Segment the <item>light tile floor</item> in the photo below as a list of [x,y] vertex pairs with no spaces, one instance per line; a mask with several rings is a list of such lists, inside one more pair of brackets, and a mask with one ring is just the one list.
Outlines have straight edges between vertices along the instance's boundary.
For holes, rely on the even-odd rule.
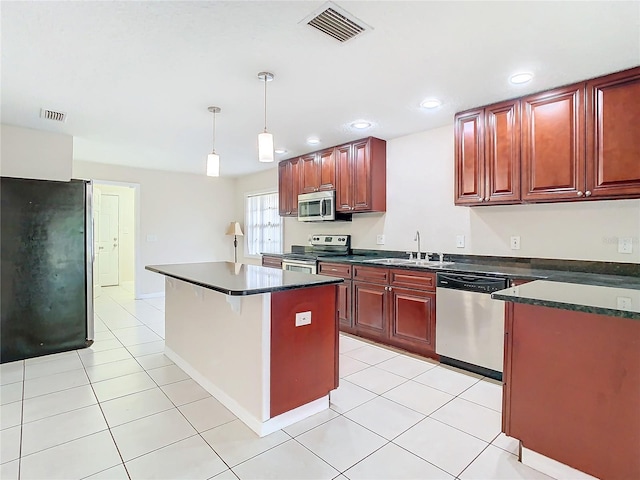
[[549,478],[517,462],[517,442],[500,433],[501,386],[494,381],[400,353],[347,336],[340,337],[340,387],[331,394],[331,408],[261,439],[164,355],[164,299],[134,300],[130,292],[120,287],[105,288],[95,303],[95,344],[90,348],[5,364],[0,367],[0,477],[4,479],[139,479],[156,478],[179,479],[454,479],[528,479]]

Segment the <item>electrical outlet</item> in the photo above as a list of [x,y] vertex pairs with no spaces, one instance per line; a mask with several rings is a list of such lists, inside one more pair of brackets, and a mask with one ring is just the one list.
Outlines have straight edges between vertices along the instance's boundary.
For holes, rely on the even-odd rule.
[[311,324],[311,311],[307,311],[305,312],[300,312],[296,313],[295,326],[297,327]]
[[385,235],[383,234],[378,234],[376,238],[376,244],[379,245],[384,245],[385,243]]
[[156,242],[158,239],[157,235],[153,234],[150,234],[146,235],[146,241],[149,242]]
[[632,300],[630,297],[626,297],[618,296],[620,297],[616,297],[617,303],[617,308],[622,310],[626,310],[631,309],[632,305]]
[[465,236],[463,235],[457,235],[456,238],[456,247],[459,248],[464,248],[465,246]]
[[510,248],[513,250],[519,250],[520,248],[520,236],[511,236],[510,239]]
[[630,237],[621,237],[619,238],[618,239],[618,253],[631,254],[633,251],[633,239]]

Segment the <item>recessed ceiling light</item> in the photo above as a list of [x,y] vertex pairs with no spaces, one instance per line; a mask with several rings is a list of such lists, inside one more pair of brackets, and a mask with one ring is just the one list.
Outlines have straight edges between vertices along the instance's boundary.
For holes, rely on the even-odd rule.
[[316,137],[310,137],[305,141],[309,144],[312,145],[316,145],[320,143],[320,139]]
[[372,123],[365,120],[358,120],[353,122],[349,125],[353,128],[358,129],[366,129],[371,127]]
[[524,72],[523,73],[519,73],[515,74],[510,77],[510,82],[513,84],[521,84],[529,82],[533,77],[533,73]]
[[437,108],[437,107],[441,106],[442,102],[436,99],[426,99],[420,104],[422,108],[431,109]]
[[287,150],[282,148],[278,148],[280,149],[276,149],[273,151],[277,154],[283,154],[287,153]]

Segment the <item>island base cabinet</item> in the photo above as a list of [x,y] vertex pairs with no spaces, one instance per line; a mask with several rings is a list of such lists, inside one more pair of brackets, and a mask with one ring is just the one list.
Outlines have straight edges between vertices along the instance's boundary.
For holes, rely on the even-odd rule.
[[505,361],[503,407],[503,432],[521,441],[523,447],[601,479],[640,479],[640,409],[637,404],[640,397],[640,323],[636,320],[516,303],[507,303],[505,330]]

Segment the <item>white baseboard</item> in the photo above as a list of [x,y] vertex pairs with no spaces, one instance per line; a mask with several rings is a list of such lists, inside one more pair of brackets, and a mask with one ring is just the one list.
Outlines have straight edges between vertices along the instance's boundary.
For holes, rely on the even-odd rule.
[[267,435],[329,408],[329,395],[303,405],[285,413],[269,419],[264,422],[254,416],[223,391],[202,375],[180,356],[168,347],[165,346],[165,355],[169,358],[202,387],[206,390],[250,428],[259,436],[262,437]]
[[166,296],[164,291],[160,292],[150,293],[145,294],[141,294],[137,296],[137,300],[138,299],[157,298]]
[[521,462],[530,467],[556,479],[569,480],[598,480],[597,478],[560,462],[529,449],[522,447],[521,454]]

